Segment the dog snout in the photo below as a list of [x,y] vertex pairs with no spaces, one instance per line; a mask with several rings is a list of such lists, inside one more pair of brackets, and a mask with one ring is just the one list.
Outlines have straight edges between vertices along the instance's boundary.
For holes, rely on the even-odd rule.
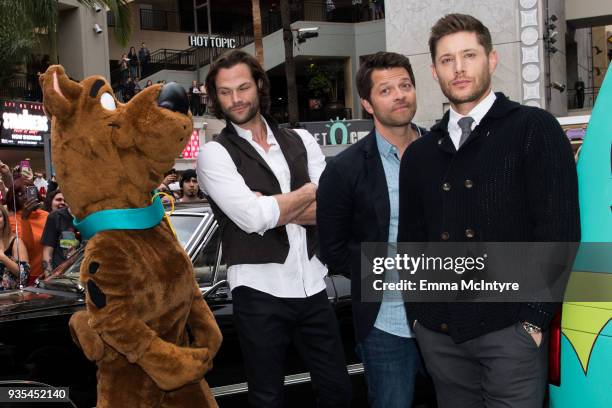
[[171,82],[164,85],[161,90],[157,100],[158,106],[175,112],[179,112],[186,115],[189,109],[189,105],[186,92],[182,86],[174,82]]

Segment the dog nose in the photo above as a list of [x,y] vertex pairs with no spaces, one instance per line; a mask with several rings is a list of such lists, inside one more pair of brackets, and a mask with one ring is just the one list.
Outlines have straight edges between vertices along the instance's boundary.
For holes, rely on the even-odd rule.
[[158,97],[158,106],[180,113],[187,114],[189,107],[188,99],[184,88],[175,82],[170,82],[163,86]]

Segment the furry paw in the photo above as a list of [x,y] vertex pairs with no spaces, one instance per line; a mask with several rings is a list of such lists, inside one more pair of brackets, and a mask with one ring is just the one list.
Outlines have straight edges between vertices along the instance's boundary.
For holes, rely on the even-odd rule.
[[86,311],[79,311],[72,315],[69,324],[70,330],[73,340],[83,352],[88,359],[92,361],[99,361],[104,356],[104,344],[100,336],[89,326],[88,319],[88,315]]
[[150,376],[160,389],[167,391],[179,388],[187,384],[197,382],[201,380],[209,369],[212,362],[207,348],[196,348],[180,347],[170,343],[165,342],[159,338],[155,338],[152,342],[150,347],[137,362],[146,373]]

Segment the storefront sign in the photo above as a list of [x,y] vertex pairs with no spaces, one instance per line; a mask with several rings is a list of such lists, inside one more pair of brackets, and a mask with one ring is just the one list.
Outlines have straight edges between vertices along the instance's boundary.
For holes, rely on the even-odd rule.
[[236,39],[219,37],[212,37],[201,35],[190,35],[188,41],[190,47],[197,47],[220,48],[236,48]]
[[347,120],[338,118],[335,120],[332,119],[328,121],[316,122],[304,122],[300,123],[301,127],[309,131],[315,138],[320,145],[332,145],[351,144],[366,136],[374,127],[372,120]]
[[0,145],[32,146],[33,147],[43,146],[43,135],[49,132],[49,122],[43,110],[43,104],[34,102],[8,101],[1,101],[0,104]]

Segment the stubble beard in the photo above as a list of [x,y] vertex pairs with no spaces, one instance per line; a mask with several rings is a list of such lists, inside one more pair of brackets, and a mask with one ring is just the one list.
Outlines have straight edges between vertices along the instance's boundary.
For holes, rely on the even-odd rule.
[[233,123],[237,125],[242,125],[250,121],[258,114],[259,110],[259,104],[257,100],[251,102],[249,107],[244,117],[239,117],[231,111],[231,107],[223,110],[224,115]]
[[441,89],[443,93],[447,98],[453,105],[460,105],[477,101],[483,97],[490,87],[491,81],[491,75],[485,74],[479,78],[483,80],[479,82],[482,84],[471,93],[466,96],[462,97],[456,96],[453,93],[451,84]]

